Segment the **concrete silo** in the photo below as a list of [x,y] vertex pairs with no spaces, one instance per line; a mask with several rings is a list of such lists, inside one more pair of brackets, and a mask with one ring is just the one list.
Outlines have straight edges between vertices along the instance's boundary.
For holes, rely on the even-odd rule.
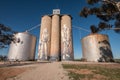
[[52,20],[50,16],[48,15],[46,15],[42,17],[41,24],[40,36],[39,43],[38,57],[38,60],[48,60],[48,59],[50,55],[50,49],[51,35],[51,21],[52,23],[51,19]]
[[71,16],[67,15],[61,15],[60,13],[60,9],[54,9],[53,12],[54,13],[50,15],[46,15],[42,17],[41,24],[40,39],[39,43],[38,56],[38,61],[41,60],[59,61],[62,59],[63,60],[73,60],[74,57],[73,52],[72,37],[71,19]]
[[87,60],[88,61],[98,62],[101,61],[112,61],[113,60],[113,56],[112,53],[111,48],[108,37],[107,35],[99,34],[95,33],[97,34],[91,34],[85,37],[81,40],[82,44],[82,46],[83,58]]
[[55,61],[61,60],[60,59],[60,15],[54,14],[56,15],[52,15],[52,23],[51,36],[51,49],[50,56],[50,60]]
[[73,50],[72,37],[72,29],[71,25],[72,27],[71,22],[71,16],[67,15],[63,15],[61,18],[61,59],[64,60],[73,60],[74,56],[73,54]]
[[21,32],[23,33],[18,33],[14,35],[14,36],[16,40],[16,42],[12,42],[10,45],[10,46],[8,54],[8,59],[11,60],[23,60],[21,61],[28,60],[34,60],[35,58],[35,51],[36,41],[36,37],[32,35],[27,32]]

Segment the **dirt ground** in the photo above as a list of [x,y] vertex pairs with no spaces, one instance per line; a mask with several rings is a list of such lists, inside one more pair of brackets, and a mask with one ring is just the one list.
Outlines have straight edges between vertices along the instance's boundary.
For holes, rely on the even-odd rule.
[[5,64],[4,62],[0,62],[0,80],[6,80],[10,78],[13,78],[22,73],[29,70],[33,69],[35,67],[29,66],[22,66],[23,64],[24,63],[18,64],[19,63],[15,64],[17,63],[12,64],[14,63],[10,64]]
[[[68,72],[67,71],[63,69],[62,64],[87,64],[89,65],[94,64],[94,66],[97,65],[106,67],[115,68],[120,68],[120,64],[112,63],[99,63],[83,62],[75,62],[72,61],[68,62],[56,62],[48,63],[44,62],[46,63],[42,62],[29,64],[24,64],[22,63],[21,65],[17,65],[13,66],[15,65],[4,67],[2,64],[4,63],[0,63],[0,80],[69,80],[69,77],[67,76]],[[69,70],[72,71],[73,71],[77,73],[88,74],[93,74],[92,71],[84,69],[83,69],[79,71],[73,70]],[[95,77],[100,78],[100,77],[103,78],[104,76],[99,75],[95,75]]]
[[60,62],[51,62],[53,63],[49,63],[41,64],[40,62],[39,66],[38,64],[36,68],[22,74],[16,77],[17,79],[18,80],[69,80],[69,79],[66,72],[64,71]]
[[69,77],[67,76],[67,72],[63,70],[61,63],[62,62],[51,62],[53,63],[49,62],[51,63],[45,62],[41,62],[39,63],[32,64],[26,65],[22,65],[22,66],[18,64],[18,66],[14,65],[16,66],[12,65],[14,66],[5,68],[4,67],[0,68],[0,80],[69,80]]
[[9,78],[13,78],[18,75],[30,69],[31,68],[0,68],[0,80],[7,80]]

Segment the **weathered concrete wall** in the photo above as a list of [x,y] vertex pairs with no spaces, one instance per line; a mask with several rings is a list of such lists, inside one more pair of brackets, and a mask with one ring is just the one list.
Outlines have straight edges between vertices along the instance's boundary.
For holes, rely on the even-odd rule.
[[52,18],[52,23],[51,36],[51,47],[50,60],[54,61],[58,61],[60,58],[60,16],[58,15],[53,15]]
[[36,37],[32,35],[27,32],[20,32],[22,33],[17,33],[13,36],[16,38],[17,42],[16,43],[12,42],[10,45],[9,51],[8,54],[8,59],[12,61],[12,60],[16,61],[14,60],[23,60],[21,61],[28,60],[34,60],[35,58],[35,51],[36,41]]
[[[40,38],[39,45],[38,60],[46,60],[57,61],[62,59],[63,60],[73,60],[74,57],[73,52],[72,36],[71,18],[71,16],[67,15],[59,15],[53,14],[55,15],[46,15],[42,17],[41,24]],[[51,16],[53,17],[50,17]]]
[[71,20],[71,16],[67,15],[63,15],[61,18],[61,59],[64,60],[73,60],[74,55],[73,54],[73,50],[72,37],[72,29]]
[[87,60],[88,61],[98,62],[99,61],[111,61],[109,60],[113,59],[113,57],[112,53],[111,48],[108,37],[107,35],[97,34],[90,34],[92,35],[88,35],[88,36],[83,38],[82,41],[82,46],[83,58]]
[[48,60],[50,55],[50,49],[51,35],[51,24],[52,20],[50,16],[46,15],[42,17],[41,23],[40,36],[39,46],[38,55],[38,59],[41,60]]

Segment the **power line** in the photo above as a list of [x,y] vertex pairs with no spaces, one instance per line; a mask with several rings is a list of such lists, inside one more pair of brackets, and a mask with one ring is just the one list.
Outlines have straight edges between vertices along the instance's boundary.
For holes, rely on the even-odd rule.
[[80,27],[74,26],[72,27],[74,28],[85,31],[90,33],[90,31],[86,29]]
[[28,32],[39,27],[40,27],[41,24],[37,24],[39,25],[34,26],[27,30],[25,31]]

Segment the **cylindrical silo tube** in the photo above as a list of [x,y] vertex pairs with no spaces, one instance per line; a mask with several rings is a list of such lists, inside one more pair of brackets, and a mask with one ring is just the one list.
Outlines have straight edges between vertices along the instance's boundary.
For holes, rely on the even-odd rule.
[[23,60],[21,61],[30,60],[34,60],[35,56],[35,51],[36,41],[36,37],[32,35],[27,32],[20,32],[22,33],[18,33],[14,35],[15,39],[16,39],[14,43],[13,41],[10,45],[9,51],[8,54],[8,59],[11,60],[21,60],[19,61]]
[[74,59],[73,50],[72,36],[72,29],[71,25],[72,27],[71,22],[71,16],[67,15],[63,15],[61,18],[61,59],[64,60],[73,60]]
[[58,61],[60,58],[60,16],[58,15],[53,15],[52,18],[52,23],[51,36],[51,47],[50,60],[53,61]]
[[42,17],[41,23],[41,27],[40,31],[41,29],[40,34],[39,44],[38,51],[38,60],[48,60],[50,55],[50,49],[51,35],[51,17],[47,15],[46,15]]
[[113,57],[111,48],[108,37],[107,35],[99,34],[91,34],[85,37],[81,40],[82,44],[83,59],[85,59],[87,61],[99,62],[100,60],[100,62],[105,61],[103,62],[108,61],[106,62],[111,61],[112,61]]

